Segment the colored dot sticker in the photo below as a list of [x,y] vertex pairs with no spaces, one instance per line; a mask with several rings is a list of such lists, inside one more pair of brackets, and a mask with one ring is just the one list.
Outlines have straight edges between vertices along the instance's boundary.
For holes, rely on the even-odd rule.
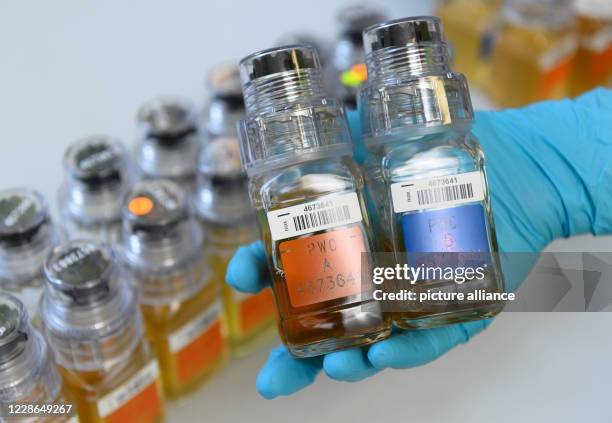
[[340,79],[343,85],[350,87],[356,87],[360,85],[367,80],[367,68],[365,64],[355,64],[350,69],[345,71],[340,75]]
[[144,216],[148,214],[153,210],[154,206],[153,202],[149,197],[139,196],[134,198],[130,201],[128,205],[128,209],[133,215],[138,216]]

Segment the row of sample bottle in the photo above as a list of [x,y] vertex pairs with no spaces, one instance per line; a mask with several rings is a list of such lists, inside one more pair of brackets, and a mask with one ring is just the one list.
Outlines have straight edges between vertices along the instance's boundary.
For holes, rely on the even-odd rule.
[[457,70],[467,75],[472,85],[483,88],[502,107],[515,107],[546,99],[557,99],[566,96],[574,96],[598,86],[612,87],[612,2],[601,0],[443,0],[437,12],[445,26],[453,53],[454,65]]
[[[10,289],[26,301],[33,314],[37,314],[41,287],[47,278],[46,297],[57,288],[63,303],[44,300],[39,319],[47,331],[51,346],[60,350],[56,355],[69,392],[77,403],[81,421],[112,421],[116,412],[125,416],[142,406],[141,401],[154,401],[152,388],[141,398],[140,391],[133,387],[132,380],[151,379],[157,371],[146,352],[142,361],[134,351],[145,336],[158,363],[166,397],[175,397],[191,390],[224,361],[229,345],[236,354],[247,352],[271,331],[275,313],[274,301],[270,290],[254,295],[238,293],[223,283],[227,264],[237,246],[257,240],[256,225],[248,197],[246,176],[241,169],[235,123],[244,113],[237,67],[219,67],[210,75],[214,96],[206,111],[207,141],[201,145],[197,132],[198,115],[183,102],[173,99],[156,100],[144,106],[139,113],[143,134],[136,156],[143,179],[134,185],[129,156],[122,144],[105,137],[91,137],[73,144],[66,152],[64,162],[65,180],[59,194],[63,231],[52,223],[45,200],[36,192],[20,189],[0,192],[0,280],[3,290]],[[118,303],[106,312],[99,307],[107,301],[105,295],[124,297],[107,302],[129,302],[126,285],[135,285],[140,307],[137,317],[130,313],[120,316]],[[85,331],[92,326],[110,330],[112,323],[122,327],[106,341],[103,333]],[[122,405],[109,408],[110,401],[101,401],[111,393],[121,398]],[[88,240],[105,240],[117,247],[115,253]],[[60,266],[49,265],[50,256],[62,255]],[[58,276],[49,272],[62,266],[67,268]],[[124,367],[127,358],[134,357],[133,367]],[[66,237],[78,240],[70,244],[59,242]],[[157,415],[158,406],[151,406],[151,417]],[[72,306],[80,310],[78,317],[70,310]],[[132,390],[135,398],[124,403]],[[95,357],[78,357],[86,351]],[[47,263],[46,279],[43,274],[45,259]],[[124,275],[117,269],[119,259]]]
[[475,257],[484,269],[483,278],[470,278],[461,284],[435,276],[418,282],[411,290],[440,292],[477,289],[497,295],[504,292],[482,149],[470,131],[473,114],[466,78],[450,69],[447,46],[439,19],[419,16],[370,26],[363,34],[368,77],[359,94],[362,132],[369,156],[361,166],[354,162],[349,129],[341,104],[325,92],[317,51],[306,45],[285,46],[255,53],[240,61],[247,116],[241,123],[242,158],[249,178],[251,199],[257,211],[259,225],[273,280],[272,286],[278,307],[280,336],[295,357],[315,356],[344,348],[369,344],[389,336],[392,325],[411,330],[492,317],[503,308],[502,301],[451,302],[432,309],[407,299],[407,308],[386,313],[384,303],[369,296],[374,285],[362,273],[362,253],[386,252],[417,267],[424,255]]

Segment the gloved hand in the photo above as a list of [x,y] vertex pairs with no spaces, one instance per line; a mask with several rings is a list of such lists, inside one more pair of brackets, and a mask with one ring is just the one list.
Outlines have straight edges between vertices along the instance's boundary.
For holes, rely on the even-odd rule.
[[[481,112],[476,114],[473,132],[479,139],[485,151],[492,206],[507,289],[515,291],[527,274],[536,259],[516,262],[505,252],[539,252],[554,239],[589,232],[596,234],[612,234],[612,90],[597,89],[574,100],[548,101],[522,108],[496,112]],[[409,368],[433,361],[457,345],[464,343],[489,325],[489,319],[420,331],[396,331],[387,339],[365,348],[355,348],[307,359],[295,359],[282,345],[272,351],[257,380],[257,388],[261,395],[268,399],[293,393],[312,383],[322,368],[331,379],[343,381],[358,381],[386,368]],[[270,282],[263,245],[258,242],[239,249],[229,264],[227,282],[241,291],[256,293]],[[358,117],[349,115],[354,141],[359,145],[361,139]]]

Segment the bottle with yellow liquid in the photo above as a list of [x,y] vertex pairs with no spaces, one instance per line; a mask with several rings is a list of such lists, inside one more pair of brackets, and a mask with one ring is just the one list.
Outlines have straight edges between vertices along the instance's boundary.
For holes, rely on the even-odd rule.
[[5,416],[8,421],[16,421],[32,423],[51,423],[76,422],[74,406],[63,394],[60,376],[54,362],[52,352],[40,333],[34,329],[23,305],[16,297],[3,293],[0,296],[0,419]]
[[190,210],[186,193],[173,182],[165,180],[150,180],[139,183],[132,189],[126,198],[123,211],[122,257],[141,293],[140,304],[144,320],[146,337],[156,352],[159,360],[165,392],[169,397],[174,398],[195,388],[221,366],[226,355],[225,328],[219,282],[213,279],[208,262],[203,253],[203,236],[201,227]]
[[570,80],[570,95],[575,96],[598,86],[612,87],[612,2],[604,0],[577,0],[576,5],[579,40]]
[[483,87],[487,80],[490,73],[490,65],[491,53],[498,22],[498,14],[501,4],[501,0],[444,0],[437,10],[437,14],[442,21],[452,54],[453,67],[468,78],[471,86]]
[[46,339],[53,350],[70,399],[75,402],[80,423],[115,423],[132,422],[145,423],[162,421],[164,414],[164,401],[157,359],[144,338],[142,322],[136,296],[128,279],[121,271],[109,246],[92,241],[75,240],[56,247],[46,261],[45,268],[47,282],[41,302],[40,314]]
[[558,99],[567,95],[569,77],[572,66],[577,42],[574,11],[571,0],[506,0],[502,8],[502,26],[494,44],[491,66],[491,78],[487,85],[490,96],[502,107],[519,107],[532,102],[548,99]]
[[238,66],[223,65],[214,69],[209,76],[209,88],[214,95],[208,106],[205,126],[207,135],[200,158],[197,195],[195,201],[196,209],[207,236],[205,251],[212,265],[213,276],[223,287],[223,294],[232,351],[235,355],[243,355],[249,353],[261,343],[271,338],[274,334],[275,306],[271,290],[268,288],[257,294],[248,294],[239,292],[224,282],[229,261],[238,247],[252,243],[258,239],[258,234],[254,210],[251,205],[248,194],[248,179],[241,166],[239,145],[236,129],[237,122],[244,117],[245,112]]
[[348,126],[340,104],[324,94],[318,57],[311,46],[298,45],[281,47],[252,54],[241,61],[241,73],[247,116],[241,123],[241,152],[248,176],[251,199],[257,211],[258,221],[273,281],[272,285],[279,316],[279,333],[290,353],[297,357],[310,357],[346,348],[370,344],[388,336],[391,330],[388,319],[370,295],[372,286],[366,282],[362,283],[362,254],[372,252],[372,236],[369,217],[364,200],[364,179],[353,159]]

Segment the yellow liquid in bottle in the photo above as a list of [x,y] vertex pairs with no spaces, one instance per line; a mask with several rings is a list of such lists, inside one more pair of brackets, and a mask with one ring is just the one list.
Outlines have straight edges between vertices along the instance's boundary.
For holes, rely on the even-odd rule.
[[493,34],[493,20],[500,5],[500,1],[490,0],[451,0],[443,3],[437,13],[441,19],[446,36],[453,50],[453,67],[456,71],[465,74],[471,86],[482,86],[486,83],[490,70],[490,51]]
[[[146,336],[155,351],[159,361],[165,393],[170,398],[175,398],[196,389],[218,369],[222,366],[227,356],[226,333],[226,325],[222,312],[219,284],[213,280],[208,280],[196,294],[185,300],[162,305],[141,304]],[[180,278],[188,277],[187,270],[167,277],[151,277],[140,282],[145,284],[166,285],[175,284],[184,285]],[[205,259],[200,259],[190,268],[196,281],[206,276],[209,264]]]
[[574,56],[575,36],[570,28],[562,28],[556,31],[537,30],[532,28],[507,24],[502,30],[495,43],[492,59],[491,78],[488,84],[489,95],[502,107],[519,107],[537,101],[548,99],[559,99],[567,95],[568,80]]
[[612,87],[612,21],[599,20],[592,17],[584,16],[578,16],[578,24],[580,39],[576,53],[570,81],[570,93],[573,97],[599,86]]
[[205,229],[208,237],[205,253],[209,256],[212,267],[214,280],[222,284],[225,310],[229,329],[229,337],[233,353],[239,356],[248,354],[259,346],[272,338],[276,332],[275,325],[276,308],[270,287],[257,294],[240,293],[224,282],[229,262],[234,253],[239,246],[249,244],[257,239],[257,229],[254,222],[238,226],[229,227],[207,224]]
[[[164,420],[164,413],[163,396],[156,362],[152,353],[143,340],[129,357],[129,363],[119,363],[105,370],[79,371],[72,370],[59,366],[60,372],[63,378],[68,397],[75,403],[80,423],[119,423],[128,422],[141,423],[160,422]],[[126,401],[126,394],[131,398]]]

